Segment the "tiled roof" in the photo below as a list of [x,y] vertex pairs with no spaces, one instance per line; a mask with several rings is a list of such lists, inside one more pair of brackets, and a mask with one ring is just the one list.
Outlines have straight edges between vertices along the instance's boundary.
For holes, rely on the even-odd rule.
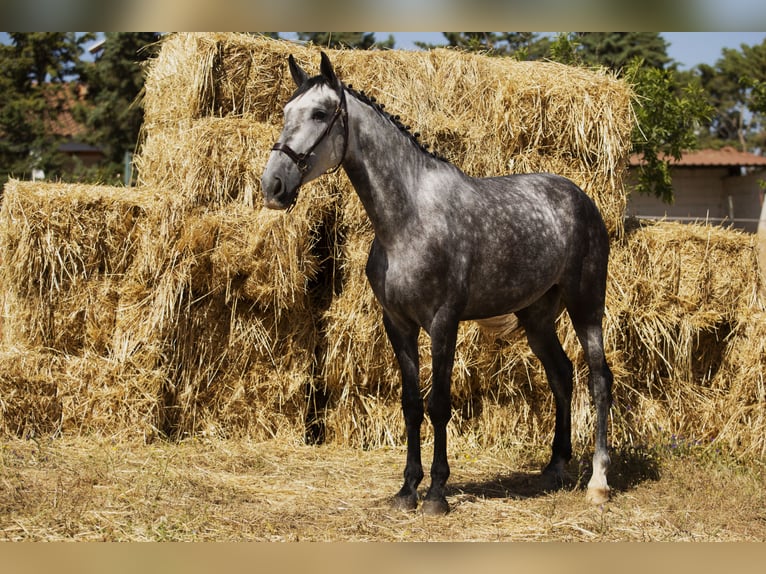
[[75,119],[72,111],[77,102],[83,102],[88,89],[82,85],[71,86],[67,84],[50,84],[45,86],[44,95],[48,104],[48,112],[45,118],[47,131],[53,134],[70,138],[80,136],[86,131],[86,127]]
[[[718,150],[710,149],[697,150],[684,152],[680,160],[670,159],[671,165],[675,166],[690,167],[766,167],[766,157],[746,152],[739,151],[729,145]],[[630,166],[635,167],[642,164],[642,158],[637,154],[630,155]]]

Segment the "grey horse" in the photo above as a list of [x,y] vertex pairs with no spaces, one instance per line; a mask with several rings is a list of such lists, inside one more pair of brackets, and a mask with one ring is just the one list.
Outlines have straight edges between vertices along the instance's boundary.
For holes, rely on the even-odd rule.
[[424,407],[419,388],[418,335],[422,328],[430,335],[433,366],[433,382],[427,409],[435,434],[430,486],[421,504],[424,513],[441,514],[450,511],[444,489],[449,475],[446,426],[451,416],[450,387],[459,322],[515,313],[533,352],[541,361],[555,399],[556,417],[551,459],[542,474],[559,481],[571,456],[571,403],[574,370],[555,333],[555,321],[563,305],[570,316],[589,367],[589,389],[597,413],[592,476],[588,484],[587,500],[597,505],[609,499],[607,431],[613,377],[605,359],[602,330],[610,239],[596,204],[571,180],[552,174],[522,174],[485,178],[472,178],[450,163],[428,152],[409,131],[371,99],[340,82],[326,53],[321,54],[320,75],[311,77],[289,56],[289,68],[297,89],[284,107],[284,128],[270,156],[261,180],[265,207],[285,210],[295,204],[301,185],[342,166],[364,206],[375,233],[365,271],[382,310],[385,329],[401,370],[403,411],[407,435],[407,455],[403,486],[393,499],[398,508],[417,509],[417,489],[423,477],[420,438]]

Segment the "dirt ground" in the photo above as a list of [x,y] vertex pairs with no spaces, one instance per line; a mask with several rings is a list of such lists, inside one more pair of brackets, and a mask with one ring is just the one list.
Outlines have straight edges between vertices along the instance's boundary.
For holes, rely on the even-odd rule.
[[178,443],[157,442],[147,445],[90,438],[36,440],[4,439],[0,444],[0,539],[11,541],[471,541],[766,541],[766,474],[762,460],[745,462],[706,450],[677,453],[659,450],[629,449],[614,453],[610,479],[614,495],[608,504],[594,508],[586,505],[584,487],[589,471],[584,455],[570,463],[571,484],[558,491],[544,492],[538,474],[546,458],[544,449],[481,450],[463,445],[451,446],[450,514],[439,518],[389,508],[388,497],[398,490],[404,462],[404,448],[365,450],[268,442],[194,439]]

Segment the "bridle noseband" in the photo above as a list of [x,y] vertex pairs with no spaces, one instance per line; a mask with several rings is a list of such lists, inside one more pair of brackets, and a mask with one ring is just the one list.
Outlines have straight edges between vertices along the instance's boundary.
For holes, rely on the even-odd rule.
[[309,170],[309,166],[307,160],[314,150],[329,134],[336,122],[341,116],[343,117],[344,135],[343,152],[340,160],[336,166],[324,173],[335,173],[340,167],[344,161],[348,145],[349,134],[348,121],[348,116],[345,92],[345,88],[341,85],[338,105],[330,121],[324,130],[310,148],[306,151],[302,153],[295,152],[291,147],[286,144],[278,142],[273,145],[272,150],[284,152],[295,164],[301,174],[301,183]]

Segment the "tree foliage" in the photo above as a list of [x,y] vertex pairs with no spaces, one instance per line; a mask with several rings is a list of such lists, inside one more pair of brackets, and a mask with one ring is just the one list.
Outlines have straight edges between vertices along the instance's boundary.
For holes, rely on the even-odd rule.
[[348,48],[361,49],[384,48],[394,48],[394,40],[393,36],[389,35],[388,39],[382,42],[376,41],[374,32],[301,32],[297,34],[301,40],[309,41],[316,45],[331,48]]
[[81,65],[80,78],[88,87],[86,104],[79,107],[78,118],[89,127],[86,141],[99,147],[105,154],[106,160],[97,173],[97,177],[113,184],[121,181],[125,153],[135,151],[143,118],[143,110],[137,100],[144,84],[142,62],[155,55],[159,34],[150,32],[129,33],[125,32],[105,33],[103,48],[95,60]]
[[587,65],[602,66],[618,71],[622,70],[630,66],[636,59],[640,59],[646,67],[664,69],[671,63],[671,59],[667,54],[668,44],[658,32],[580,32],[574,34],[577,45],[576,49],[583,64]]
[[766,147],[766,132],[764,128],[763,85],[766,80],[766,41],[759,45],[750,46],[742,44],[739,50],[724,48],[721,56],[713,66],[702,64],[697,66],[691,73],[698,76],[714,107],[714,112],[706,126],[708,130],[703,139],[705,144],[714,147],[733,145],[745,151]]
[[522,60],[536,60],[544,56],[548,50],[550,43],[550,39],[537,33],[529,32],[442,32],[448,44],[439,45],[420,42],[414,43],[422,49],[432,49],[438,47],[450,47],[470,51],[480,52],[495,56],[510,56]]
[[638,97],[638,104],[635,108],[637,124],[633,132],[633,151],[641,155],[643,163],[638,169],[636,191],[653,195],[668,203],[673,202],[673,191],[670,170],[670,159],[680,160],[683,151],[696,148],[698,143],[697,136],[700,127],[710,115],[711,109],[704,92],[698,82],[680,84],[674,71],[643,65],[642,60],[634,60],[626,72],[626,77],[633,85]]
[[52,127],[61,111],[70,98],[71,86],[66,82],[76,76],[84,43],[92,39],[93,35],[68,32],[35,32],[31,33],[9,33],[10,44],[0,45],[0,184],[4,184],[8,177],[31,178],[35,170],[41,170],[48,174],[60,174],[64,159],[58,148],[61,138]]

